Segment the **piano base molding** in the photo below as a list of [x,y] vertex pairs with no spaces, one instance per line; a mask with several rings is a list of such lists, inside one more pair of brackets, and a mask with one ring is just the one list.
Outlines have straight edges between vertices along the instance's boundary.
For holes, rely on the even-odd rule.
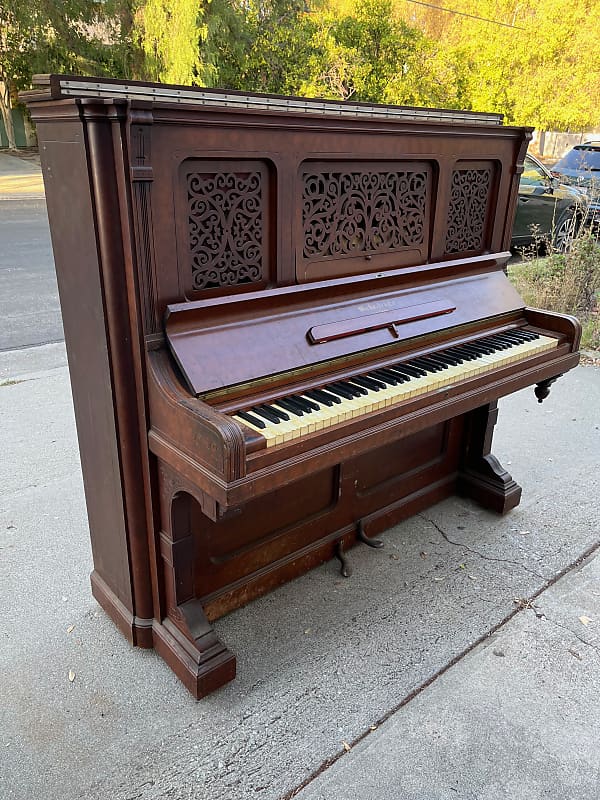
[[[365,539],[374,544],[373,536],[455,493],[464,427],[462,416],[401,439],[290,484],[286,491],[290,498],[296,497],[293,511],[281,490],[250,502],[240,513],[214,522],[203,513],[197,499],[184,489],[185,479],[163,463],[158,471],[163,513],[159,540],[161,553],[164,618],[153,626],[154,646],[194,696],[199,699],[235,677],[235,657],[219,639],[211,622],[335,557],[342,561],[342,574],[349,576],[360,569],[360,549],[348,552]],[[276,510],[281,503],[287,511]]]
[[199,601],[192,601],[172,612],[181,619],[185,618],[184,630],[180,629],[170,617],[161,623],[155,622],[153,627],[154,645],[157,651],[196,699],[200,699],[233,680],[236,674],[236,658],[219,639],[206,617]]
[[[153,625],[154,647],[196,699],[200,699],[234,679],[236,672],[236,657],[218,637],[205,612],[210,609],[210,619],[216,619],[231,609],[238,608],[320,565],[337,557],[341,562],[341,573],[352,581],[352,573],[360,569],[359,558],[352,559],[352,553],[359,553],[353,547],[360,542],[356,524],[351,525],[325,534],[311,546],[269,565],[268,571],[264,571],[232,586],[215,601],[208,600],[205,608],[201,600],[194,599],[169,610],[167,618]],[[368,528],[369,536],[383,531],[409,517],[454,494],[456,489],[456,473],[451,473],[435,483],[422,488],[362,519],[363,529]],[[181,575],[173,574],[173,582],[177,583]]]
[[495,456],[489,454],[482,457],[477,469],[468,469],[460,473],[458,483],[458,493],[474,500],[483,507],[504,515],[520,503],[522,489],[502,466]]
[[154,647],[152,632],[154,620],[136,617],[117,596],[95,569],[90,576],[93,596],[117,626],[131,644],[143,648],[150,648]]

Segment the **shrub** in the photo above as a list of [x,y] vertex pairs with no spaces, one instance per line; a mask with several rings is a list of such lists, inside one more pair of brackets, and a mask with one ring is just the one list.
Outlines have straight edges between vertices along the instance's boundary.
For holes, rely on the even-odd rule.
[[524,256],[524,262],[511,266],[508,274],[528,305],[574,315],[580,318],[583,326],[582,346],[600,350],[600,243],[589,229],[583,229],[573,240],[567,253],[550,252],[546,258]]

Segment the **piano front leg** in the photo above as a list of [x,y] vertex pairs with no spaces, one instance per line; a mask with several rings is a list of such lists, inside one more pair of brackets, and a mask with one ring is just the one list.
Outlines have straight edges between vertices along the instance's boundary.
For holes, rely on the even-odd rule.
[[522,490],[491,452],[493,432],[498,417],[497,402],[493,401],[489,404],[476,409],[466,415],[462,463],[459,470],[457,485],[459,493],[473,499],[483,506],[504,515],[519,504]]
[[207,618],[201,603],[195,596],[194,581],[195,542],[191,525],[191,503],[197,501],[193,497],[194,489],[185,484],[173,470],[162,463],[159,467],[159,490],[161,501],[161,527],[159,542],[163,595],[158,619],[153,626],[154,647],[198,700],[235,678],[236,660],[234,654],[221,642]]

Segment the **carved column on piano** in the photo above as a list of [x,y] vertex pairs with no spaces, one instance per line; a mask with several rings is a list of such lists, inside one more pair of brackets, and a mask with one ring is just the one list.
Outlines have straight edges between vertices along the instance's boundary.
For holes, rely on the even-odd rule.
[[161,501],[161,526],[159,547],[163,569],[163,587],[164,591],[162,621],[154,624],[154,643],[157,650],[194,696],[198,699],[234,679],[236,671],[236,658],[218,638],[205,614],[201,602],[195,597],[194,576],[196,549],[194,533],[191,522],[191,504],[197,500],[193,496],[194,488],[183,484],[177,474],[162,464],[159,469],[159,490]]
[[[122,218],[127,215],[127,199],[120,191],[120,161],[126,109],[124,104],[105,105],[93,99],[79,100],[81,120],[86,132],[85,140],[91,191],[94,203],[95,225],[88,233],[96,238],[97,262],[89,260],[75,247],[66,259],[57,259],[57,270],[68,282],[75,271],[81,271],[88,281],[99,282],[100,294],[93,299],[96,305],[101,303],[105,328],[103,338],[93,342],[99,352],[106,349],[111,362],[106,377],[109,394],[106,398],[93,397],[85,424],[113,443],[115,457],[108,462],[101,459],[98,448],[87,454],[84,469],[84,480],[88,486],[86,497],[89,506],[98,503],[93,497],[99,485],[113,484],[122,522],[118,530],[112,527],[110,512],[102,508],[90,521],[95,567],[91,577],[94,595],[135,645],[152,647],[151,629],[153,614],[153,603],[148,550],[148,521],[143,467],[147,448],[139,418],[138,391],[142,391],[137,368],[138,358],[133,346],[137,333],[128,300],[127,231],[123,229]],[[89,336],[91,308],[80,296],[66,313],[72,316],[75,328],[67,344],[73,355],[80,348],[77,339]],[[111,551],[117,547],[128,552],[125,578],[106,565],[113,559]],[[73,208],[72,227],[82,226],[81,209]],[[88,365],[92,358],[90,350],[78,356]],[[80,393],[82,387],[74,382],[74,396]]]
[[522,490],[491,452],[493,432],[497,419],[497,401],[470,412],[465,418],[465,439],[463,461],[459,473],[457,485],[459,493],[472,498],[483,506],[499,513],[504,514],[519,504]]

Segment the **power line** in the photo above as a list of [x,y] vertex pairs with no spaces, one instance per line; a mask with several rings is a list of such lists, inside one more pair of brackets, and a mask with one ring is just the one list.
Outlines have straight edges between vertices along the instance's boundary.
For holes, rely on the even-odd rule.
[[525,28],[511,24],[505,23],[471,14],[464,12],[458,11],[435,5],[431,3],[424,2],[421,0],[404,0],[407,2],[420,5],[440,11],[466,17],[509,28],[521,30],[527,30]]

